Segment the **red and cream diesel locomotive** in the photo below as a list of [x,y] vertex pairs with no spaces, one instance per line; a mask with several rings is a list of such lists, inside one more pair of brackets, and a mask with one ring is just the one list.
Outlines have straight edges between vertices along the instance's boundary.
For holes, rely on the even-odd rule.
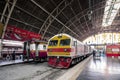
[[26,58],[27,60],[32,59],[35,61],[39,61],[43,60],[46,61],[47,59],[47,42],[43,41],[32,40],[24,42],[24,54],[23,52],[24,56],[23,54],[25,60]]
[[78,63],[80,61],[91,54],[92,53],[92,49],[91,47],[84,44],[71,36],[67,34],[61,33],[62,34],[58,34],[54,36],[50,39],[49,38],[48,45],[48,64],[53,67],[62,68],[69,68],[70,66],[70,65]]

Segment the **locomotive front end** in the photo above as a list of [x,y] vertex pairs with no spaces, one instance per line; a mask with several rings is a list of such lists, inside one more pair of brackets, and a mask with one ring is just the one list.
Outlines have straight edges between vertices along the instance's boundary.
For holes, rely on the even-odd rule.
[[65,35],[57,35],[53,37],[49,40],[48,51],[48,58],[49,56],[48,64],[53,67],[62,68],[68,68],[70,65],[71,61],[70,52],[71,54],[71,49],[70,44],[71,46],[71,41],[70,37],[69,37]]

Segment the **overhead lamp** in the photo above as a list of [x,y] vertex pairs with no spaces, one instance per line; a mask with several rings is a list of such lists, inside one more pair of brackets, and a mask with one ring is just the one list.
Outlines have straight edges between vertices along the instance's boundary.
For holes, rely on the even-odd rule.
[[106,27],[111,25],[115,17],[119,10],[120,6],[120,0],[107,0],[106,3],[106,7],[105,7],[103,19],[102,24],[103,27]]

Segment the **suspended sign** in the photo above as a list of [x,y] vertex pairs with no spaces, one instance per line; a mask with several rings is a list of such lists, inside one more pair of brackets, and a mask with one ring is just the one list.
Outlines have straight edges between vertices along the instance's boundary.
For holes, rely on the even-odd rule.
[[25,30],[24,30],[20,28],[18,28],[14,26],[8,25],[6,29],[5,36],[4,34],[4,39],[11,40],[24,41],[29,40],[34,38],[35,39],[40,39],[41,37],[41,35],[36,33]]

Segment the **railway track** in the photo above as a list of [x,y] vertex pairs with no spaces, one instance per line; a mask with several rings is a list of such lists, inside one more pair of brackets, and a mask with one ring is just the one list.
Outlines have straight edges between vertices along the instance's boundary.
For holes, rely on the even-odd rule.
[[55,80],[60,76],[64,74],[68,69],[61,69],[53,68],[49,66],[48,66],[47,62],[42,62],[44,63],[26,63],[14,65],[6,66],[0,68],[0,80]]

